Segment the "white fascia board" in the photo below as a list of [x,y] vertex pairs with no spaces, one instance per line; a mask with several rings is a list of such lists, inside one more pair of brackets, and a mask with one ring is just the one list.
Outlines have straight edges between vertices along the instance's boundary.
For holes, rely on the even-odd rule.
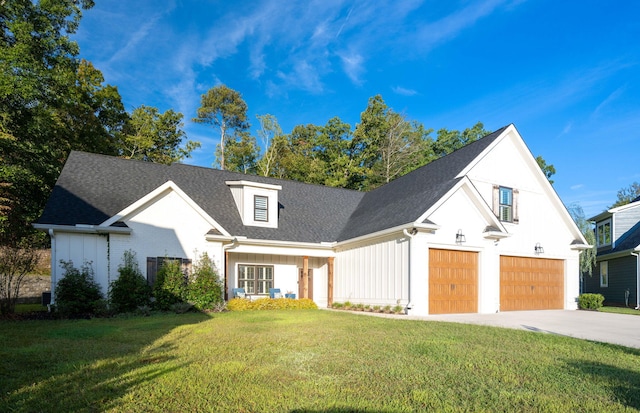
[[428,224],[416,221],[416,222],[404,224],[402,225],[390,228],[373,233],[360,236],[355,238],[349,239],[335,243],[334,247],[340,247],[351,244],[383,237],[405,230],[417,229],[418,231],[433,232],[441,228],[440,226],[435,224]]
[[284,247],[301,248],[316,249],[331,250],[335,246],[336,242],[327,242],[313,243],[301,242],[285,241],[273,240],[251,239],[244,237],[234,237],[240,244],[249,245],[260,245],[267,246]]
[[324,242],[318,243],[311,243],[253,239],[249,239],[242,237],[237,237],[232,240],[233,247],[228,250],[238,253],[250,253],[272,255],[303,256],[318,257],[335,257],[334,243],[328,243]]
[[459,190],[463,190],[470,199],[487,222],[488,226],[492,226],[500,230],[499,232],[493,231],[490,233],[493,234],[490,238],[504,238],[510,236],[510,235],[500,220],[494,214],[491,208],[483,198],[468,177],[464,176],[461,180],[442,197],[417,220],[418,222],[422,222],[435,212],[438,209],[451,197]]
[[[500,136],[493,141],[491,145],[486,148],[460,172],[457,177],[458,178],[465,176],[469,173],[469,171],[475,167],[487,154],[493,150],[493,148],[500,144],[501,141],[504,140],[507,135],[511,133],[515,133],[519,137],[520,137],[514,125],[510,124],[500,135]],[[522,141],[522,138],[519,139]]]
[[111,233],[124,234],[128,234],[132,232],[132,229],[127,227],[117,227],[107,226],[105,227],[101,226],[81,224],[73,225],[40,224],[31,224],[34,228],[45,231],[52,230],[56,232],[73,233],[100,234]]
[[580,251],[589,249],[593,247],[594,246],[586,244],[580,243],[578,244],[571,244],[570,248],[573,250],[578,250]]
[[265,189],[276,190],[281,190],[283,186],[279,185],[275,185],[256,182],[252,181],[244,180],[237,181],[225,181],[226,186],[247,186]]
[[102,227],[108,227],[114,223],[122,220],[145,205],[154,201],[164,193],[167,191],[173,191],[177,194],[206,221],[209,225],[218,230],[224,235],[231,235],[208,214],[171,180],[170,180],[138,200],[99,225]]

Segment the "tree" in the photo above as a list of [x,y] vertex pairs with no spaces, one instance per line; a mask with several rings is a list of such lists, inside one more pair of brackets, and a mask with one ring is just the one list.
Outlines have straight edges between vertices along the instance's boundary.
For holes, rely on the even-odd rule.
[[595,235],[591,223],[585,217],[584,211],[579,204],[575,203],[567,207],[567,209],[571,216],[586,240],[589,245],[592,245],[592,248],[583,251],[580,255],[580,269],[581,273],[588,273],[590,277],[593,273],[593,269],[596,263],[596,255],[597,253]]
[[[235,132],[234,136],[228,139],[225,147],[226,155],[225,161],[227,170],[239,172],[247,174],[257,174],[257,164],[259,157],[259,153],[260,149],[255,138],[248,131],[244,130]],[[221,159],[221,149],[219,146],[216,151],[216,160]]]
[[433,151],[436,158],[439,158],[449,154],[456,150],[489,134],[490,132],[484,129],[484,126],[482,122],[477,122],[473,127],[468,128],[461,132],[457,130],[448,130],[445,128],[438,130],[436,140],[433,144]]
[[555,168],[552,164],[547,165],[546,161],[541,157],[543,156],[536,156],[536,161],[539,166],[546,177],[551,184],[555,183],[554,182],[554,181],[550,179],[556,172]]
[[263,115],[257,115],[260,124],[260,128],[257,132],[263,143],[264,154],[258,163],[258,170],[261,176],[273,176],[281,178],[287,177],[285,173],[282,169],[278,167],[279,162],[282,157],[285,144],[285,140],[282,133],[282,130],[275,116],[268,114]]
[[224,85],[220,85],[210,89],[201,98],[201,105],[197,112],[197,117],[193,119],[194,122],[210,124],[220,129],[220,155],[219,162],[221,169],[225,170],[225,145],[227,138],[227,134],[232,130],[241,131],[248,130],[250,125],[247,120],[247,106],[240,93]]
[[182,129],[184,125],[182,121],[183,115],[170,109],[161,114],[157,108],[142,105],[133,110],[122,134],[119,146],[120,156],[127,159],[136,159],[158,163],[169,164],[180,161],[191,156],[191,152],[200,146],[200,142],[187,141],[185,145],[181,146],[186,134]]
[[0,8],[0,183],[6,188],[4,197],[13,201],[0,229],[0,243],[16,245],[22,237],[35,235],[30,223],[38,218],[50,191],[56,180],[70,150],[74,149],[115,155],[115,137],[126,117],[117,88],[104,84],[102,74],[89,63],[78,59],[78,45],[69,38],[77,30],[82,10],[93,6],[92,0],[50,0],[46,1],[3,1]]
[[640,183],[634,182],[627,187],[621,189],[617,193],[617,199],[615,203],[609,207],[614,208],[620,206],[625,205],[632,202],[637,199],[640,195]]
[[7,314],[15,312],[15,308],[16,304],[24,278],[28,274],[34,269],[37,264],[39,257],[38,252],[31,248],[24,248],[9,246],[0,246],[0,314]]
[[380,95],[370,98],[366,109],[361,115],[360,122],[355,129],[353,141],[356,151],[361,158],[364,175],[362,182],[362,189],[369,190],[388,182],[414,169],[418,165],[427,163],[426,154],[430,152],[431,140],[427,137],[431,131],[426,129],[418,122],[409,122],[404,115],[395,112],[388,107]]

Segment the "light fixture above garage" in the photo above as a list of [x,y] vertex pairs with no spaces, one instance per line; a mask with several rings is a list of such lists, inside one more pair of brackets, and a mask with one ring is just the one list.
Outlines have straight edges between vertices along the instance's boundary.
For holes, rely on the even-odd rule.
[[534,248],[536,256],[537,255],[544,253],[544,249],[539,242],[537,243],[536,243]]
[[461,229],[460,228],[456,234],[456,243],[459,244],[466,242],[466,238]]

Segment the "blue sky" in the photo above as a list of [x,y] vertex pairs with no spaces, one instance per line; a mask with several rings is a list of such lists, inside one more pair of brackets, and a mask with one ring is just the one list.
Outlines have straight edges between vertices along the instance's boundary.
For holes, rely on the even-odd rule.
[[192,123],[203,92],[222,83],[240,92],[248,105],[251,122],[257,124],[256,115],[275,115],[286,134],[297,124],[323,124],[336,115],[354,127],[369,98],[380,93],[389,106],[430,128],[464,129],[481,120],[490,131],[514,122],[534,156],[540,155],[557,168],[554,187],[565,204],[579,203],[589,217],[598,213],[614,202],[618,190],[640,180],[640,1],[483,0],[479,1],[362,1],[340,0],[298,1],[217,1],[99,0],[94,8],[85,12],[75,39],[80,44],[80,57],[87,59],[103,72],[106,82],[118,87],[127,111],[143,104],[184,113],[187,138],[202,142],[202,146],[187,163],[211,167],[218,133],[210,127]]

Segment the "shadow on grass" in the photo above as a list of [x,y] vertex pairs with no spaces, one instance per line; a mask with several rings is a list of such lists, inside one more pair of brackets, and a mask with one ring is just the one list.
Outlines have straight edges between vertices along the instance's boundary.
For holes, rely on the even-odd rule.
[[209,316],[199,313],[161,314],[148,317],[116,318],[84,320],[16,321],[0,322],[0,335],[2,342],[0,372],[0,411],[63,411],[68,412],[101,411],[117,406],[118,400],[124,397],[132,387],[148,384],[162,376],[185,367],[172,354],[177,338],[168,334],[175,328],[208,320]]
[[[568,362],[568,366],[582,372],[582,374],[593,377],[596,379],[601,379],[607,383],[609,388],[613,393],[615,399],[626,406],[637,410],[640,409],[640,372],[622,368],[602,363],[577,361]],[[631,349],[630,353],[640,356],[640,351],[633,350]]]

